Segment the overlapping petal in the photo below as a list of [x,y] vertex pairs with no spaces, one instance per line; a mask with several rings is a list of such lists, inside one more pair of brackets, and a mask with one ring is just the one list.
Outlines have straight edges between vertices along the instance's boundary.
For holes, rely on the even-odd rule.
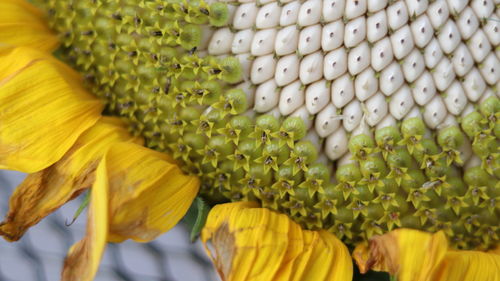
[[376,236],[371,239],[369,245],[361,244],[356,247],[353,255],[362,273],[370,269],[387,271],[392,275],[396,276],[398,281],[452,281],[456,280],[473,281],[487,280],[495,281],[500,280],[500,255],[476,251],[457,251],[449,249],[447,240],[443,231],[432,234],[421,231],[408,229],[398,229],[380,236]]
[[31,47],[38,50],[50,52],[54,50],[58,45],[58,38],[50,29],[47,24],[44,14],[36,8],[23,0],[2,0],[0,3],[0,46],[22,46]]
[[92,281],[97,272],[101,258],[105,248],[108,229],[108,183],[106,167],[106,160],[102,160],[97,168],[95,180],[91,190],[91,195],[90,204],[87,222],[87,232],[85,238],[73,245],[69,251],[68,255],[65,259],[61,281]]
[[81,134],[96,123],[104,106],[98,99],[85,91],[77,74],[48,55],[28,48],[0,49],[0,168],[15,170],[31,173],[39,171],[50,166],[60,159],[70,149]]
[[197,177],[185,175],[166,153],[157,152],[133,143],[121,143],[111,148],[107,155],[108,165],[109,190],[110,232],[109,241],[118,242],[128,239],[132,239],[143,242],[151,240],[175,226],[186,213],[198,192],[200,183]]
[[65,155],[56,163],[41,171],[29,175],[16,189],[10,199],[10,209],[4,222],[0,224],[0,234],[9,240],[18,240],[29,227],[37,223],[46,216],[91,186],[95,179],[95,171],[99,162],[111,146],[121,142],[142,142],[142,140],[131,136],[128,132],[126,125],[117,118],[102,117],[94,126],[83,133]]
[[331,234],[325,231],[311,231],[303,230],[286,216],[263,208],[256,208],[255,203],[242,202],[218,205],[214,207],[210,213],[202,233],[202,240],[223,281],[243,280],[247,281],[254,280],[318,280],[352,280],[352,264],[347,248],[336,238]]

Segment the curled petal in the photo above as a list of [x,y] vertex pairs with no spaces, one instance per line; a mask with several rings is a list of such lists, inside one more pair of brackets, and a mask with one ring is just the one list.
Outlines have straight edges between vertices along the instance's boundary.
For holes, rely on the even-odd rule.
[[392,275],[396,276],[398,281],[445,281],[462,280],[466,281],[495,280],[500,280],[500,255],[475,251],[459,251],[449,250],[445,234],[441,231],[433,234],[411,229],[398,229],[380,236],[374,236],[370,241],[369,246],[360,243],[353,252],[353,257],[362,273],[371,269],[385,271]]
[[109,205],[110,215],[110,232],[109,241],[118,242],[129,238],[141,242],[149,241],[170,229],[177,224],[187,211],[198,192],[200,183],[197,177],[184,175],[178,166],[166,154],[154,151],[133,143],[122,143],[111,148],[107,156],[110,193]]
[[49,28],[42,12],[24,0],[2,0],[0,3],[0,46],[4,45],[11,46],[24,46],[33,48],[38,50],[50,52],[56,49],[58,45],[58,38]]
[[70,149],[80,135],[94,124],[100,117],[103,105],[98,99],[85,91],[77,74],[47,55],[27,48],[0,49],[0,168],[16,170],[29,173],[37,172],[55,163]]
[[106,173],[106,160],[102,160],[97,168],[96,175],[96,180],[92,186],[87,225],[87,232],[85,237],[71,247],[65,260],[61,280],[64,281],[89,281],[93,280],[96,273],[105,248],[108,229],[108,212],[107,208],[108,198],[108,181]]
[[111,146],[119,142],[140,141],[129,134],[126,125],[116,118],[102,117],[94,126],[83,133],[65,155],[56,163],[38,172],[31,174],[18,186],[10,199],[10,209],[6,218],[0,225],[0,234],[10,241],[18,240],[30,226],[35,224],[52,212],[91,186],[95,179],[95,171],[99,162]]
[[347,248],[336,238],[331,234],[325,231],[311,231],[303,230],[286,216],[263,208],[256,208],[253,203],[243,202],[218,205],[214,207],[210,213],[202,233],[202,240],[223,281],[236,280],[265,280],[336,280],[343,281],[352,279],[352,263]]

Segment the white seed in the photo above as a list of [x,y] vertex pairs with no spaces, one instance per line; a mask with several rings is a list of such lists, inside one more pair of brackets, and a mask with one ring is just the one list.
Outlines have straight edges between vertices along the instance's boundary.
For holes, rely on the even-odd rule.
[[362,107],[361,109],[361,104],[358,100],[354,99],[343,109],[342,114],[344,116],[343,121],[343,127],[349,132],[355,129],[359,124],[362,118],[363,114]]
[[236,56],[238,59],[239,60],[243,76],[242,78],[245,80],[250,80],[251,73],[251,69],[253,64],[253,57],[249,54],[251,53],[247,53],[243,54],[236,55]]
[[491,46],[488,39],[484,33],[481,29],[478,29],[476,33],[471,37],[467,45],[473,57],[476,62],[481,62],[491,51]]
[[455,24],[452,20],[448,20],[445,24],[445,25],[441,27],[439,35],[437,37],[440,44],[442,50],[447,54],[449,54],[455,50],[455,49],[461,41],[461,37],[459,32],[458,29]]
[[452,114],[448,114],[444,119],[436,128],[437,130],[441,130],[452,126],[457,126],[459,125],[456,119]]
[[476,15],[480,18],[488,18],[494,10],[495,9],[495,5],[492,0],[472,0],[470,4]]
[[314,129],[310,129],[302,140],[305,141],[309,141],[315,147],[318,152],[321,152],[322,150],[322,145],[323,145],[322,141]]
[[388,65],[393,61],[393,57],[392,46],[389,38],[385,37],[377,42],[371,49],[371,65],[376,71],[380,71]]
[[258,8],[255,4],[256,3],[247,3],[240,5],[236,10],[233,21],[233,27],[238,30],[241,30],[251,28],[254,26],[257,14],[259,9]]
[[214,33],[212,37],[208,46],[208,53],[211,55],[218,55],[227,54],[231,52],[232,44],[234,35],[233,34],[229,28],[221,28],[214,32]]
[[291,114],[292,117],[298,117],[302,119],[305,125],[307,130],[308,130],[311,128],[312,124],[312,119],[307,110],[305,106],[303,106],[301,107]]
[[326,22],[331,22],[341,18],[343,15],[344,10],[345,6],[345,0],[323,0],[323,5],[322,12],[323,20]]
[[252,41],[251,50],[251,54],[254,56],[261,56],[269,54],[273,52],[275,43],[274,41],[277,33],[276,29],[271,28],[257,31],[254,36]]
[[313,83],[308,86],[305,93],[305,103],[306,107],[310,114],[315,115],[325,107],[330,101],[330,84],[324,79]]
[[280,25],[282,26],[286,26],[294,24],[296,24],[300,7],[300,1],[294,1],[285,5],[282,9],[280,19]]
[[388,114],[377,124],[376,129],[377,130],[386,127],[392,127],[396,126],[397,123],[395,118],[390,114]]
[[402,69],[406,80],[410,83],[414,82],[420,75],[423,71],[424,71],[425,67],[424,59],[421,53],[418,49],[414,49],[404,60],[402,65]]
[[350,20],[365,14],[365,13],[367,9],[367,5],[366,0],[346,0],[346,3],[344,15],[346,18]]
[[[345,27],[344,38],[344,43],[345,47],[350,48],[355,46],[365,39],[366,35],[366,24],[365,17],[362,16],[348,22]],[[358,0],[353,0],[356,1],[360,1]]]
[[371,97],[378,89],[378,80],[375,75],[375,73],[371,67],[368,67],[362,72],[356,76],[354,84],[355,86],[355,94],[358,100],[364,101]]
[[432,39],[426,47],[425,46],[424,53],[424,57],[427,68],[431,69],[434,68],[441,59],[443,57],[443,53],[437,39]]
[[399,63],[393,62],[380,73],[379,82],[379,86],[381,91],[387,96],[389,96],[401,87],[404,82],[404,78]]
[[465,91],[467,96],[470,101],[475,102],[481,97],[486,88],[486,84],[478,70],[474,67],[464,78],[462,85]]
[[449,14],[449,11],[448,6],[445,0],[437,0],[432,3],[429,7],[426,13],[432,25],[435,29],[439,28],[448,18]]
[[494,90],[491,88],[487,88],[481,97],[479,101],[479,105],[480,104],[486,101],[486,99],[491,98],[489,97],[494,97],[495,95]]
[[438,64],[433,70],[433,76],[436,88],[440,91],[444,91],[455,79],[455,72],[454,72],[452,64],[450,62],[447,57],[443,57],[441,61]]
[[391,115],[398,120],[400,120],[407,115],[414,105],[414,100],[411,91],[408,86],[404,85],[392,96],[390,101],[389,108]]
[[283,86],[288,84],[294,81],[298,78],[299,74],[299,59],[296,54],[292,54],[280,58],[278,61],[276,66],[275,79],[278,85],[279,86]]
[[355,75],[359,73],[369,66],[370,62],[370,49],[368,43],[365,41],[360,44],[354,48],[350,50],[349,54],[348,55],[348,68],[349,72],[353,75]]
[[483,26],[483,30],[489,39],[489,40],[493,46],[498,46],[500,43],[500,31],[499,33],[500,27],[500,19],[497,15],[493,15],[487,19],[487,23]]
[[254,34],[254,31],[251,29],[245,29],[235,33],[232,45],[232,49],[231,50],[233,54],[239,54],[246,53],[250,52],[251,47]]
[[406,0],[406,5],[408,10],[408,14],[414,16],[418,16],[426,11],[428,7],[428,0]]
[[248,81],[244,82],[243,82],[237,85],[237,89],[238,88],[242,89],[245,93],[246,95],[247,105],[247,109],[252,108],[254,104],[255,90],[256,90],[254,86]]
[[344,36],[344,24],[341,19],[328,24],[324,26],[323,25],[322,34],[321,46],[324,51],[328,51],[333,50],[339,47],[343,44]]
[[321,19],[322,5],[322,1],[320,0],[308,0],[302,4],[300,8],[297,22],[299,26],[306,26],[313,25],[319,23],[320,19]]
[[391,35],[391,42],[392,48],[394,55],[397,59],[401,59],[407,55],[414,47],[414,43],[413,39],[412,34],[409,27],[408,26],[404,26]]
[[292,113],[304,104],[304,88],[300,81],[296,79],[296,81],[282,88],[280,95],[279,104],[279,108],[282,115],[286,116]]
[[457,14],[461,12],[467,5],[469,1],[470,0],[447,0],[450,11],[453,14]]
[[298,46],[298,50],[301,55],[305,55],[310,54],[320,49],[321,43],[321,38],[322,28],[320,24],[315,24],[317,25],[312,25],[305,28],[300,31]]
[[277,2],[272,2],[261,7],[258,12],[256,18],[255,25],[258,29],[262,29],[275,27],[278,26],[280,20],[281,12],[281,8],[278,4]]
[[323,138],[326,137],[339,128],[340,124],[341,118],[337,113],[337,109],[332,103],[328,103],[328,105],[320,111],[316,117],[315,122],[315,129],[319,136]]
[[330,160],[336,160],[343,156],[348,150],[348,140],[346,132],[343,128],[339,128],[326,138],[324,149],[325,153]]
[[277,119],[279,119],[281,116],[281,114],[278,108],[279,107],[275,107],[269,111],[263,114],[268,115],[270,115],[276,118]]
[[474,61],[467,47],[462,43],[456,48],[452,58],[453,67],[456,74],[461,77],[468,73],[471,68],[473,67],[474,63]]
[[458,18],[456,23],[461,34],[463,39],[467,40],[476,32],[479,27],[479,21],[475,14],[471,8],[467,7],[468,8],[464,9]]
[[433,129],[437,127],[443,121],[447,114],[447,112],[445,108],[445,106],[440,96],[435,96],[425,107],[424,109],[423,118],[428,127],[432,128]]
[[422,106],[432,99],[436,94],[436,90],[435,85],[433,79],[431,75],[428,71],[424,71],[422,75],[415,81],[414,86],[412,90],[412,94],[414,99],[417,104]]
[[300,64],[299,76],[302,83],[306,85],[322,78],[323,74],[323,66],[322,68],[323,60],[323,56],[321,52],[315,52],[317,53],[310,54],[303,58]]
[[296,27],[292,25],[279,30],[275,42],[275,51],[278,56],[281,56],[293,53],[296,51],[298,45],[299,35],[299,31]]
[[351,138],[358,135],[362,135],[361,134],[369,136],[371,138],[373,138],[373,135],[370,129],[371,129],[370,126],[369,127],[366,121],[365,115],[360,122],[360,123],[351,133]]
[[365,121],[371,126],[375,126],[380,121],[384,118],[388,111],[388,106],[384,96],[382,93],[377,93],[365,102],[367,113],[366,111]]
[[338,77],[343,74],[347,71],[347,54],[344,48],[339,48],[335,50],[328,53],[324,58],[323,68],[324,76],[327,80],[332,80]]
[[368,41],[372,43],[373,43],[383,38],[387,34],[388,30],[388,26],[387,21],[386,14],[384,10],[382,10],[372,15],[367,19],[367,23],[366,26],[367,32],[366,36]]
[[447,90],[444,98],[444,102],[449,112],[454,115],[460,115],[460,114],[464,109],[468,102],[467,98],[463,89],[461,85],[458,81],[454,81]]
[[491,53],[483,60],[481,67],[480,65],[480,70],[484,79],[485,79],[488,84],[493,85],[497,83],[500,79],[500,63],[495,54]]
[[383,9],[387,6],[388,0],[367,0],[368,11],[371,13],[373,13]]
[[266,112],[274,108],[278,104],[279,98],[279,91],[277,90],[277,86],[274,79],[270,79],[258,86],[255,93],[254,110],[260,113]]
[[406,120],[412,118],[422,118],[422,115],[419,107],[418,106],[414,106],[408,113],[404,118],[404,120]]
[[276,61],[272,55],[268,55],[264,56],[258,57],[253,61],[251,72],[251,81],[255,84],[259,84],[273,77],[275,71],[276,65]]
[[431,24],[428,17],[424,14],[416,19],[411,25],[411,28],[413,35],[414,40],[417,47],[422,48],[426,46],[433,37],[434,33],[434,29]]
[[344,75],[334,80],[332,84],[331,92],[331,96],[332,102],[337,108],[341,108],[351,101],[354,97],[354,89],[353,82],[349,74],[344,74]]
[[386,9],[387,13],[387,18],[389,26],[392,30],[396,30],[398,29],[405,24],[408,20],[408,12],[405,3],[402,1],[397,1]]

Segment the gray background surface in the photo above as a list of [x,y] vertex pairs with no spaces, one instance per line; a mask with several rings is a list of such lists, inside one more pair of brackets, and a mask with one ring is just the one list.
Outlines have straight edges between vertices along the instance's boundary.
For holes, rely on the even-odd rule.
[[[142,244],[129,241],[119,244],[109,244],[103,257],[96,281],[214,281],[219,280],[199,241],[195,244],[190,244],[187,231],[181,224],[151,243]],[[59,281],[62,264],[67,251],[71,245],[82,238],[85,232],[86,216],[84,211],[74,224],[69,227],[65,226],[65,221],[70,222],[81,201],[77,199],[70,202],[28,231],[19,242],[9,243],[0,238],[0,281]],[[0,170],[0,216],[2,220],[8,209],[8,200],[16,185],[22,181],[25,175],[20,173]]]

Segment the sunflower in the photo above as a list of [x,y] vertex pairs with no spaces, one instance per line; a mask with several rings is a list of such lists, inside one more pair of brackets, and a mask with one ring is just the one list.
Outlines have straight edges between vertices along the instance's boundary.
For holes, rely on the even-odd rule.
[[0,233],[7,241],[18,241],[27,230],[56,209],[88,190],[88,219],[86,236],[68,250],[61,280],[93,280],[107,242],[136,241],[146,243],[175,226],[190,209],[196,214],[192,237],[200,237],[222,280],[353,280],[353,258],[360,272],[385,271],[398,281],[437,280],[500,280],[499,226],[499,142],[500,130],[498,10],[492,0],[454,1],[405,1],[337,0],[277,1],[97,0],[36,0],[35,6],[22,0],[0,1],[0,168],[30,173],[11,195],[9,212],[0,226]]

